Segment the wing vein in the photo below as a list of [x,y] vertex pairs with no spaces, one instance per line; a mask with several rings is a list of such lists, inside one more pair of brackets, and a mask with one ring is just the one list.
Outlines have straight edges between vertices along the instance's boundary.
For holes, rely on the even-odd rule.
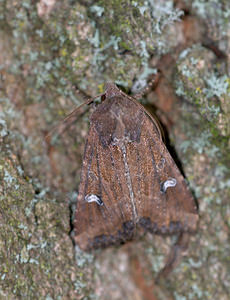
[[133,216],[134,222],[136,223],[138,219],[137,211],[135,203],[135,199],[133,189],[131,176],[129,166],[127,160],[127,154],[126,147],[124,143],[123,142],[120,146],[122,151],[124,167],[125,167],[125,176],[129,192],[131,202],[132,206]]

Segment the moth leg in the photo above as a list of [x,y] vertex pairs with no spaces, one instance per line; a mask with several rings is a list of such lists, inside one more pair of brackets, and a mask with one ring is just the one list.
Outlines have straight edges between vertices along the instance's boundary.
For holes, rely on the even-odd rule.
[[138,87],[138,83],[143,83],[139,81],[139,82],[137,81],[132,88],[132,92],[134,92],[133,98],[134,97],[136,99],[140,99],[150,91],[151,89],[154,90],[157,86],[159,82],[161,75],[160,71],[158,70],[157,69],[157,73],[152,76],[150,77],[152,77],[147,85],[147,86],[144,87],[139,91],[135,93],[135,91]]
[[163,278],[167,277],[172,270],[178,265],[181,259],[182,255],[182,253],[188,248],[189,238],[190,240],[190,235],[187,233],[182,232],[179,236],[176,242],[172,247],[168,256],[164,267],[159,272],[155,280],[156,283],[159,283]]

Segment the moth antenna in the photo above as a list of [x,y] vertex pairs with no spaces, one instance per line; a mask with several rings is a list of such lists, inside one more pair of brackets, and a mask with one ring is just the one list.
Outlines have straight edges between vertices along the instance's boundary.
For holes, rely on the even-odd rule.
[[58,135],[62,134],[69,125],[76,121],[77,118],[81,112],[82,107],[83,107],[86,105],[90,105],[96,98],[101,97],[105,94],[100,94],[96,96],[87,100],[83,103],[77,107],[69,114],[56,126],[45,136],[45,139],[46,141],[50,139],[50,138],[54,132],[57,132]]

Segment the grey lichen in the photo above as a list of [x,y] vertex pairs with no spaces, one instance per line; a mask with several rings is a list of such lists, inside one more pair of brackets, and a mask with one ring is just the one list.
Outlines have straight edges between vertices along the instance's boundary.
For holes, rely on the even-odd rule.
[[[225,122],[225,126],[220,127],[220,119],[224,117],[229,120],[229,111],[223,109],[223,99],[229,99],[229,78],[224,74],[217,71],[214,74],[213,69],[218,70],[218,66],[213,68],[214,55],[208,50],[198,45],[183,52],[180,56],[177,63],[177,73],[175,77],[175,85],[179,96],[184,98],[187,103],[185,102],[180,116],[183,120],[181,131],[188,137],[181,143],[176,144],[178,150],[184,157],[186,172],[191,186],[200,204],[200,227],[198,233],[198,238],[201,251],[193,254],[190,258],[181,265],[180,272],[183,267],[185,272],[190,274],[191,281],[186,281],[182,287],[178,282],[177,288],[174,292],[175,299],[209,299],[217,292],[222,295],[223,299],[228,299],[224,291],[229,284],[230,277],[227,275],[229,262],[227,256],[229,249],[227,234],[229,227],[229,221],[228,200],[230,193],[230,189],[229,182],[230,178],[229,165],[229,139],[230,133],[228,130],[229,122]],[[198,283],[201,276],[203,281],[202,285]],[[191,292],[186,291],[190,285]],[[196,268],[199,272],[195,272]]]

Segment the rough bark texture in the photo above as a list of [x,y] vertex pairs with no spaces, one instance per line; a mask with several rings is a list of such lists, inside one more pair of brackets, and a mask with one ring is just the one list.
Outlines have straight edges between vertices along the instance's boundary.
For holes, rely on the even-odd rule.
[[[128,1],[96,1],[0,0],[0,202],[0,299],[7,299],[174,299],[229,299],[230,275],[229,271],[230,183],[230,129],[229,26],[230,6],[229,1],[178,0],[173,2],[168,0]],[[134,91],[145,85],[147,76],[154,73],[156,69],[160,69],[161,75],[156,88],[148,94],[146,105],[153,108],[170,135],[170,139],[190,185],[199,203],[200,221],[198,233],[192,237],[189,248],[181,263],[169,278],[158,285],[153,284],[156,274],[163,264],[173,239],[150,235],[121,247],[112,248],[89,255],[74,248],[70,237],[72,213],[77,194],[80,175],[81,159],[88,126],[88,116],[84,115],[57,139],[48,144],[44,139],[47,132],[87,96],[94,96],[103,91],[105,82],[110,81],[118,83],[127,91]]]

